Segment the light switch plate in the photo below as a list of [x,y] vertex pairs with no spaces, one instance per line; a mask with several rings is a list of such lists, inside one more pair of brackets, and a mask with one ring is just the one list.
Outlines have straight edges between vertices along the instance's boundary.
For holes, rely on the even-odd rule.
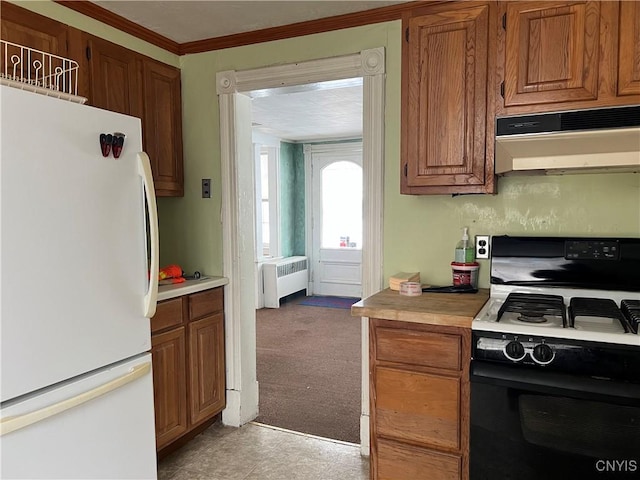
[[211,179],[202,179],[202,198],[211,198]]
[[476,259],[490,259],[490,236],[486,235],[475,235],[475,247]]

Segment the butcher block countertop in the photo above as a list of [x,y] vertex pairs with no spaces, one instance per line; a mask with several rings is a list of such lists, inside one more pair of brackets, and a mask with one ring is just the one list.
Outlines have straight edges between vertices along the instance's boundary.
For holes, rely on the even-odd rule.
[[351,310],[352,316],[357,316],[438,325],[462,327],[470,328],[472,320],[489,298],[489,289],[479,289],[478,293],[436,293],[426,292],[419,296],[404,296],[391,289],[385,289],[352,305]]

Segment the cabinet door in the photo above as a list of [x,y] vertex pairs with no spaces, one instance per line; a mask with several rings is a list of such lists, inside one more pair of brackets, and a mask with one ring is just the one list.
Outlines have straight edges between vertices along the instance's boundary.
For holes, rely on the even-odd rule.
[[142,100],[140,79],[141,75],[141,62],[138,55],[130,50],[102,39],[88,35],[86,35],[90,69],[90,103],[96,107],[129,115],[140,117],[142,110]]
[[619,45],[618,86],[618,95],[640,95],[640,3],[631,1],[621,1],[620,6]]
[[402,173],[401,192],[410,194],[423,193],[485,193],[493,190],[493,170],[484,166],[494,163],[485,154],[487,113],[487,92],[488,41],[490,10],[489,4],[463,8],[463,4],[455,8],[449,5],[431,9],[428,14],[405,19],[405,41],[403,45],[402,126]]
[[67,25],[61,23],[17,6],[7,2],[2,2],[1,9],[1,39],[56,55],[67,56]]
[[156,446],[158,450],[180,436],[187,431],[187,410],[186,341],[185,328],[181,327],[161,334],[152,335],[152,354],[155,410]]
[[182,122],[180,70],[176,68],[145,58],[143,69],[144,73],[143,78],[144,101],[143,134],[145,149],[149,155],[151,161],[155,187],[158,196],[183,196]]
[[[6,41],[58,56],[67,57],[68,33],[66,25],[6,2],[1,4],[1,38]],[[24,58],[20,63],[16,63],[15,74],[13,68],[8,68],[10,74],[33,81],[42,82],[42,70],[34,68],[33,62],[38,60],[35,56],[29,59]],[[11,59],[14,55],[23,56],[20,47],[8,46],[6,52],[3,48],[0,52],[0,60],[3,71],[7,65],[14,65]]]
[[504,105],[509,106],[592,100],[598,99],[600,35],[600,1],[519,1],[506,3],[506,56],[504,90]]
[[189,384],[190,400],[190,424],[194,425],[209,418],[224,409],[225,402],[224,329],[222,312],[191,322],[189,326],[189,346],[190,380]]

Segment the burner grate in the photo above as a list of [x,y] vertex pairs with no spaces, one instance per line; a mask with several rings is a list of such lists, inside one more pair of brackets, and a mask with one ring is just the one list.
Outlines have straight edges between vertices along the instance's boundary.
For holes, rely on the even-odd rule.
[[633,333],[637,333],[640,326],[640,300],[621,300],[621,310],[624,315],[628,321],[633,332]]
[[574,328],[576,317],[581,316],[608,318],[618,320],[626,333],[630,331],[629,326],[621,311],[613,300],[609,299],[579,297],[575,297],[570,300],[569,310],[570,320],[570,326]]
[[502,315],[506,312],[518,313],[521,315],[520,319],[525,322],[536,323],[540,323],[545,322],[544,316],[556,316],[562,318],[563,327],[567,328],[567,322],[563,296],[554,295],[518,293],[510,293],[499,309],[496,321],[499,322]]

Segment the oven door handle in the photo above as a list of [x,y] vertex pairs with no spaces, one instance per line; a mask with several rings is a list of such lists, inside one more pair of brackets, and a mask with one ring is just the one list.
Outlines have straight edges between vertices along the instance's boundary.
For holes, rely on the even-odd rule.
[[470,382],[491,384],[505,387],[551,394],[564,394],[576,397],[603,397],[634,400],[640,399],[640,384],[631,383],[603,378],[598,378],[579,376],[539,369],[516,368],[480,361],[471,361]]

